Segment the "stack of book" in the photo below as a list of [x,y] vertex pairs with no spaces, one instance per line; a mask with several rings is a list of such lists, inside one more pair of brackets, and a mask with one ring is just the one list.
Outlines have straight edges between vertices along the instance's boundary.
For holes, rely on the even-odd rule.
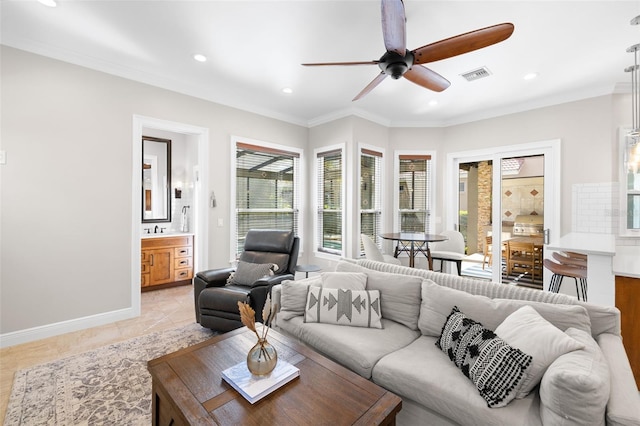
[[245,362],[240,363],[223,371],[222,374],[223,379],[227,382],[252,404],[299,376],[300,372],[298,368],[291,364],[283,360],[279,359],[276,366],[272,372],[263,376],[258,376],[254,375],[249,371]]

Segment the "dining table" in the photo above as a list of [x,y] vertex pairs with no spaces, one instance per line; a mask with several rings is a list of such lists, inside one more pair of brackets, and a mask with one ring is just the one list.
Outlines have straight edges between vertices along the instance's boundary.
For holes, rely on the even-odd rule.
[[396,241],[396,246],[394,252],[394,257],[398,257],[401,252],[409,252],[409,267],[415,267],[415,258],[420,252],[427,258],[429,270],[433,270],[433,263],[429,246],[429,242],[438,242],[445,241],[449,238],[443,235],[414,232],[398,232],[396,233],[387,233],[379,234],[380,237],[384,239]]

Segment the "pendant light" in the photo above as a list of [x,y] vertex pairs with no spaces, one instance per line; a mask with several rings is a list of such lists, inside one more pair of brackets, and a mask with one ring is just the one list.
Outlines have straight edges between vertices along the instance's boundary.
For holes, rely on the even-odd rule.
[[[640,44],[635,44],[627,49],[626,51],[634,54],[634,65],[628,67],[623,71],[631,73],[632,108],[632,129],[629,135],[635,139],[640,137],[640,79],[639,81],[640,73],[640,67],[638,64],[638,53],[640,49]],[[631,25],[638,25],[640,22],[640,16],[637,16],[630,21]]]

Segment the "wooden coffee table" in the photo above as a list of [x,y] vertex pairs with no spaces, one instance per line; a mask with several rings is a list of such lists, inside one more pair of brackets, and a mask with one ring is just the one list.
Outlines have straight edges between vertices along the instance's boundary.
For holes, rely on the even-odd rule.
[[246,359],[246,355],[257,340],[255,335],[244,327],[218,336],[198,344],[147,362],[152,378],[152,416],[154,425],[256,425],[260,424],[299,425],[329,424],[334,425],[394,425],[396,414],[400,411],[402,402],[399,397],[319,354],[312,349],[270,329],[268,340],[278,350],[278,357],[296,365],[300,370],[300,376],[252,405],[221,378],[222,371]]

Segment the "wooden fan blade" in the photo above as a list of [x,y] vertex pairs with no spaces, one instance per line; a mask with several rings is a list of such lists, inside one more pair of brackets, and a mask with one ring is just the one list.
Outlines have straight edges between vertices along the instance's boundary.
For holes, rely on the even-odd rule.
[[404,6],[402,0],[382,0],[381,4],[382,18],[382,25],[383,37],[386,50],[395,52],[402,56],[406,55],[406,20]]
[[352,101],[355,101],[362,98],[372,90],[378,85],[385,79],[387,75],[385,73],[381,73],[370,83],[355,97],[354,97]]
[[380,60],[376,60],[372,61],[363,61],[345,62],[341,62],[319,63],[304,63],[300,65],[307,66],[335,66],[333,65],[341,66],[364,65],[375,65],[379,64]]
[[415,56],[414,64],[420,64],[433,62],[463,54],[495,44],[505,40],[510,37],[514,30],[514,25],[509,22],[500,24],[473,31],[442,40],[416,49],[413,52]]
[[439,74],[421,65],[415,65],[405,73],[404,77],[410,81],[418,85],[433,91],[440,92],[444,90],[450,86],[450,82],[445,78]]

